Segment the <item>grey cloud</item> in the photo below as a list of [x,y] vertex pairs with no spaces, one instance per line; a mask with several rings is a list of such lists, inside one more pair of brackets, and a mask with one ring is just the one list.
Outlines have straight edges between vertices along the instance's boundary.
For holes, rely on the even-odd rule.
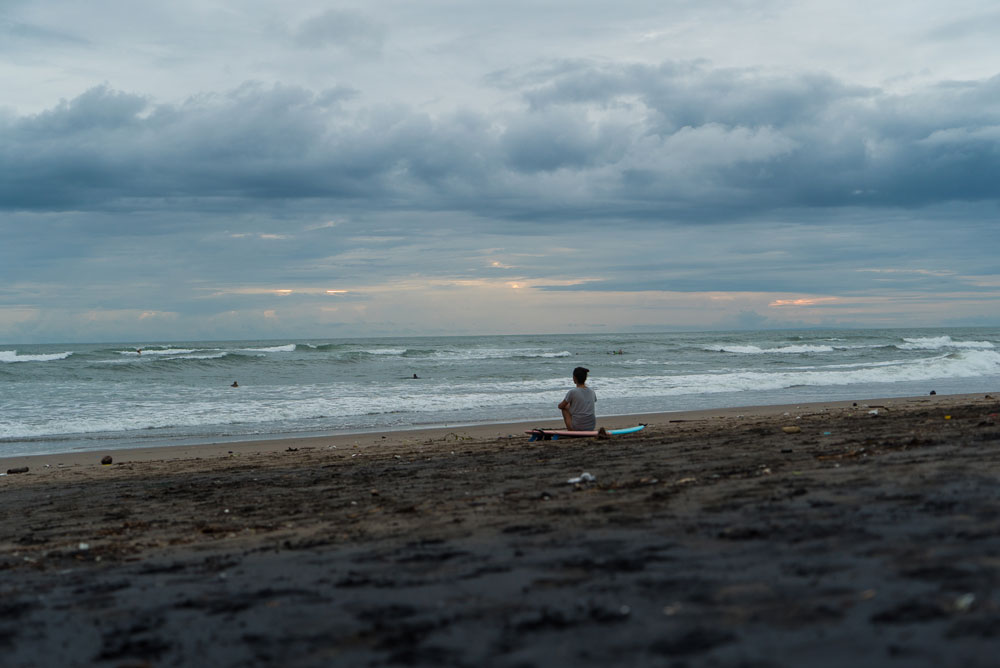
[[328,10],[301,23],[293,33],[293,39],[298,46],[309,48],[334,47],[361,55],[371,56],[381,53],[386,37],[385,27],[359,13],[339,10]]
[[323,90],[317,98],[317,104],[322,107],[329,108],[339,108],[341,104],[345,103],[357,98],[360,93],[357,89],[349,86],[339,86]]
[[[1000,173],[1000,136],[995,119],[1000,115],[1000,76],[986,81],[941,84],[903,96],[852,86],[826,76],[763,77],[750,71],[714,70],[701,63],[668,63],[661,66],[589,66],[578,62],[538,72],[524,90],[527,108],[489,113],[462,111],[432,117],[407,106],[358,108],[356,90],[344,86],[317,93],[299,87],[247,84],[227,94],[198,96],[178,105],[158,105],[144,97],[98,87],[39,115],[0,119],[0,207],[8,210],[133,209],[168,207],[201,210],[223,203],[236,210],[250,209],[266,201],[296,203],[322,201],[377,210],[462,211],[474,217],[531,220],[626,218],[707,221],[751,217],[763,212],[798,207],[921,207],[948,201],[996,201],[995,174]],[[592,73],[600,85],[586,85]]]
[[[741,224],[649,230],[616,227],[613,244],[605,233],[599,236],[575,263],[589,280],[567,285],[545,282],[546,274],[540,276],[545,291],[623,292],[652,291],[701,292],[806,293],[837,296],[921,292],[925,294],[995,292],[995,280],[981,281],[976,277],[993,277],[998,273],[996,260],[977,249],[1000,244],[1000,231],[995,224],[996,215],[985,206],[976,211],[941,213],[940,218],[922,220],[906,215],[883,215],[875,212],[852,221],[849,212],[814,214],[816,221],[800,213],[788,212],[788,222],[771,222],[759,219]],[[983,223],[970,222],[983,216]]]
[[628,138],[624,129],[606,125],[596,127],[578,115],[562,109],[549,112],[529,114],[517,119],[506,129],[502,141],[508,164],[514,169],[521,172],[551,171],[562,168],[579,169],[615,162],[623,156]]
[[927,32],[926,37],[933,40],[950,41],[966,39],[970,37],[981,36],[993,39],[1000,30],[1000,12],[993,11],[953,21],[937,27]]
[[0,21],[0,51],[6,51],[20,43],[25,43],[68,46],[88,46],[90,42],[84,39],[66,32],[52,30],[32,24],[12,21]]
[[911,274],[872,274],[824,263],[818,253],[810,258],[812,264],[776,263],[767,269],[756,268],[751,265],[728,265],[723,273],[717,264],[707,261],[698,271],[689,271],[680,276],[668,271],[638,279],[631,277],[589,282],[566,286],[556,285],[543,285],[538,288],[547,291],[624,292],[650,291],[711,292],[801,293],[846,296],[882,291],[922,291],[933,295],[950,291],[994,293],[996,288],[978,286],[961,277]]
[[[976,199],[996,197],[982,178],[998,168],[997,140],[989,133],[972,132],[995,122],[1000,98],[997,78],[985,81],[943,84],[906,96],[890,96],[874,89],[845,85],[826,75],[763,76],[751,70],[713,70],[703,63],[668,63],[658,67],[599,65],[587,68],[573,62],[562,69],[548,71],[549,79],[524,91],[531,108],[632,105],[639,101],[655,114],[646,132],[667,137],[689,129],[710,127],[765,129],[798,148],[722,167],[707,174],[711,183],[736,187],[734,204],[771,206],[784,204],[829,206],[874,205],[917,205],[941,199]],[[632,186],[661,185],[663,173],[639,169],[623,171]],[[756,201],[742,200],[740,193]],[[966,127],[971,132],[953,132]]]

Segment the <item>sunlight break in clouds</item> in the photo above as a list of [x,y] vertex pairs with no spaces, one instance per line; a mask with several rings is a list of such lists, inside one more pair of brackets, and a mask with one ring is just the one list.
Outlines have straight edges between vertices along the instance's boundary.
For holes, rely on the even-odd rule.
[[839,298],[835,297],[820,297],[818,298],[779,299],[771,302],[768,306],[775,307],[784,307],[788,306],[805,307],[823,304],[828,304],[843,301]]

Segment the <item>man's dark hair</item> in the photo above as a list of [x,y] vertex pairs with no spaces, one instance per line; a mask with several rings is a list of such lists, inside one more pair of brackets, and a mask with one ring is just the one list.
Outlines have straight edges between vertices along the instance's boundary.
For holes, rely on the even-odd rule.
[[573,378],[578,384],[582,384],[586,383],[588,372],[589,374],[589,369],[585,368],[581,366],[582,367],[576,367],[573,372]]

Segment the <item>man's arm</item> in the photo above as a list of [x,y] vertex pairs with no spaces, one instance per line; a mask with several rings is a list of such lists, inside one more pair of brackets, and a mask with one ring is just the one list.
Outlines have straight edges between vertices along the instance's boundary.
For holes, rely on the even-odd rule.
[[562,401],[558,406],[558,408],[562,413],[564,420],[565,425],[568,430],[572,430],[573,428],[572,418],[571,414],[569,410],[570,404],[568,398]]

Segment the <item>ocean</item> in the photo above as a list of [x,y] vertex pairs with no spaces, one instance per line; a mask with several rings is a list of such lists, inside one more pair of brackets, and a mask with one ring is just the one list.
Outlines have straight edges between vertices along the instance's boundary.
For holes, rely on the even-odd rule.
[[0,456],[199,443],[523,421],[552,426],[561,422],[556,405],[570,386],[572,369],[580,364],[591,370],[589,385],[598,393],[598,416],[742,406],[957,393],[1000,392],[1000,328],[939,329],[747,331],[688,333],[320,339],[265,341],[209,341],[39,345],[0,345]]

